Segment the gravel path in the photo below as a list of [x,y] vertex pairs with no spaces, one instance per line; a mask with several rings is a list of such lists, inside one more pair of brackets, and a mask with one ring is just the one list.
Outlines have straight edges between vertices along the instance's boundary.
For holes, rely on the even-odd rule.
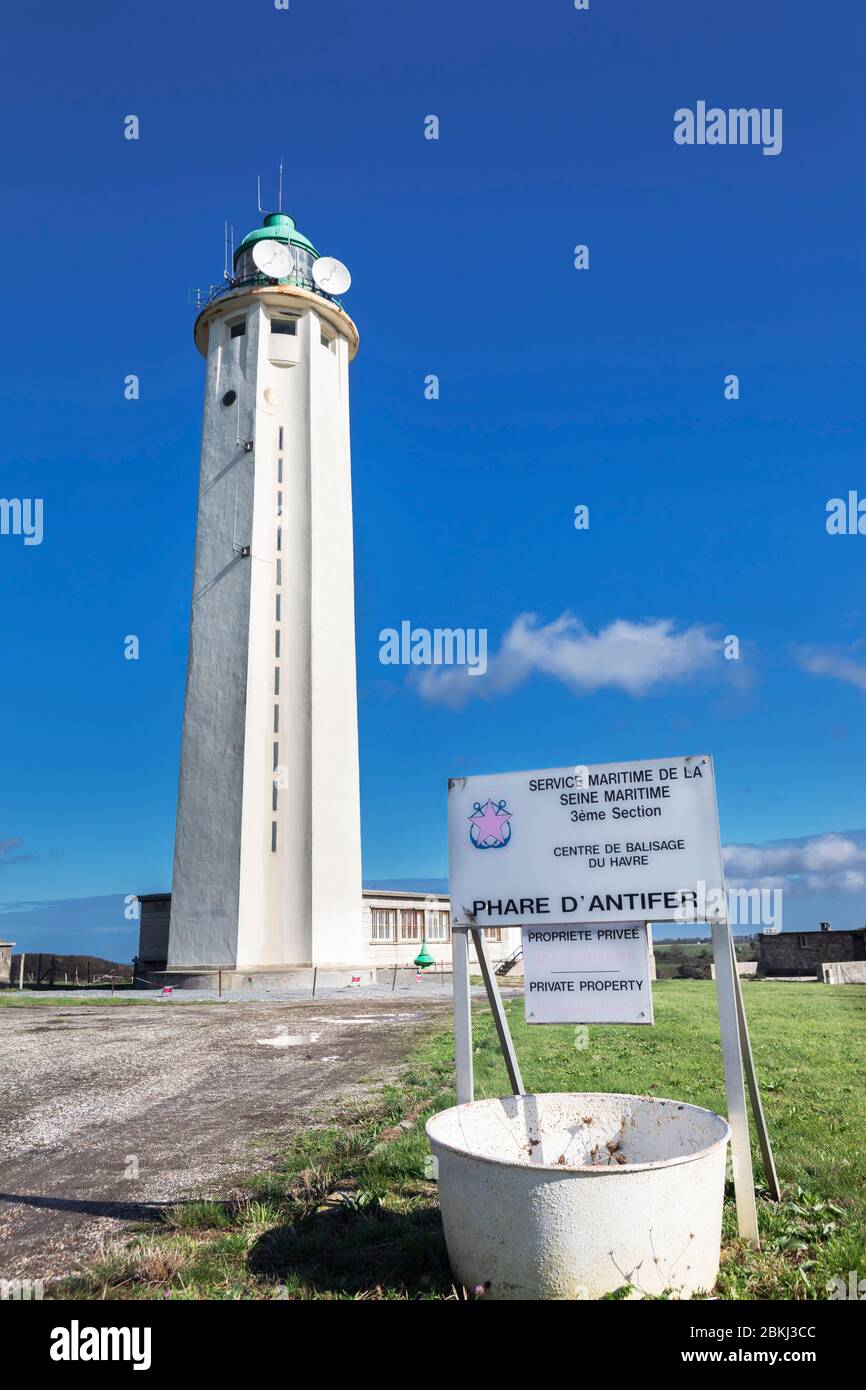
[[[429,1028],[448,1024],[451,992],[358,990],[260,1000],[243,995],[204,1004],[187,992],[159,1004],[42,1006],[0,1009],[0,1278],[52,1279],[72,1272],[129,1221],[153,1215],[159,1207],[193,1195],[218,1195],[230,1190],[236,1173],[264,1168],[293,1131],[327,1115],[329,1103],[387,1079],[397,1071],[414,1041]],[[267,1045],[281,1035],[288,1045]]]

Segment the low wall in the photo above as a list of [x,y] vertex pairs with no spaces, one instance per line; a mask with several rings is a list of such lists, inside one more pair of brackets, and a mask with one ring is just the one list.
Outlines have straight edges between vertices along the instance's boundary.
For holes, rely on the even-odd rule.
[[376,972],[367,967],[333,969],[320,966],[316,971],[311,967],[270,971],[237,971],[227,968],[220,971],[142,971],[140,977],[153,987],[170,987],[177,990],[188,989],[223,991],[249,988],[283,990],[287,989],[312,990],[315,975],[315,986],[328,989],[350,987],[355,980],[362,986],[375,984]]
[[[737,972],[740,977],[756,976],[758,971],[758,961],[737,961]],[[711,964],[710,968],[712,980],[716,978],[715,964]]]
[[829,984],[866,984],[866,961],[851,961],[847,962],[822,962],[819,967],[819,978],[822,983]]

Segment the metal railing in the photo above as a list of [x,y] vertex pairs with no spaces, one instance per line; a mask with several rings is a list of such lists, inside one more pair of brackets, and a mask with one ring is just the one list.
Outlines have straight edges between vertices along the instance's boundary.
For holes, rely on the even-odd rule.
[[220,298],[236,290],[247,286],[266,287],[285,283],[308,290],[327,301],[332,303],[342,310],[342,302],[338,297],[330,295],[320,289],[311,278],[294,274],[282,281],[263,275],[241,278],[232,278],[224,283],[210,286],[207,295],[197,288],[188,292],[189,298],[199,313]]
[[496,975],[503,976],[509,973],[520,960],[523,954],[523,949],[520,945],[505,959],[498,964],[495,969]]

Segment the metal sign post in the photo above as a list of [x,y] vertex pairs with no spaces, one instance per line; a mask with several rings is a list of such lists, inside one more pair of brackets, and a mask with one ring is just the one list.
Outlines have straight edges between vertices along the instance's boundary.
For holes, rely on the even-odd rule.
[[770,1196],[773,1201],[781,1201],[781,1192],[765,1118],[755,1068],[743,999],[734,943],[730,936],[730,944],[733,961],[733,969],[741,1052],[752,1113],[762,1156],[762,1162]]
[[728,1120],[731,1131],[731,1154],[739,1234],[758,1248],[759,1242],[748,1120],[746,1106],[740,1032],[736,996],[736,973],[727,917],[720,912],[711,923],[723,1061],[728,1109]]
[[471,930],[477,958],[480,965],[496,1029],[513,1093],[517,1095],[525,1094],[521,1075],[503,1004],[489,960],[482,928],[473,926]]
[[483,934],[483,930],[469,923],[454,923],[452,937],[454,985],[456,1087],[458,1104],[474,1100],[473,1054],[468,937],[471,933],[513,1094],[522,1096],[525,1092],[519,1066],[502,1001],[490,963]]
[[468,936],[468,925],[454,922],[452,929],[452,958],[457,1104],[463,1104],[474,1101],[473,1051]]

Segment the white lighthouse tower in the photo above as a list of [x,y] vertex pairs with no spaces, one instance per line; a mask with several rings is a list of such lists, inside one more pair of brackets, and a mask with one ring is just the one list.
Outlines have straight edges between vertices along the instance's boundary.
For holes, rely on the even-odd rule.
[[185,702],[168,957],[169,971],[222,967],[252,973],[315,965],[357,964],[363,956],[348,367],[357,350],[358,332],[337,298],[349,285],[345,266],[319,254],[285,213],[274,213],[238,246],[228,289],[212,297],[195,321],[195,341],[207,362],[189,654]]

